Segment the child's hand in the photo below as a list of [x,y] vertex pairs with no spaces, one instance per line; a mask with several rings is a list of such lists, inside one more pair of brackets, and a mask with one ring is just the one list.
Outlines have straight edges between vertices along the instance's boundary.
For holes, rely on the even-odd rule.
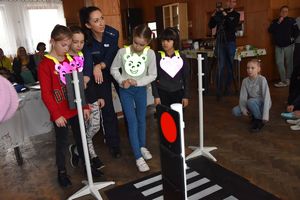
[[98,102],[99,107],[102,108],[105,106],[105,100],[103,99],[98,99],[97,104]]
[[122,83],[123,88],[127,89],[128,87],[129,89],[130,85],[128,78],[126,81],[125,79]]
[[183,108],[186,108],[184,107],[188,106],[189,102],[190,101],[186,98],[183,98],[182,101]]
[[247,110],[245,110],[242,112],[244,116],[249,116],[249,111]]
[[67,120],[62,116],[59,117],[59,118],[55,120],[55,125],[56,123],[57,127],[66,127],[67,123]]
[[287,112],[293,112],[294,108],[294,105],[288,105],[287,108]]
[[90,115],[90,110],[89,109],[85,109],[83,110],[84,118],[86,121],[89,119]]
[[298,110],[296,111],[294,111],[293,114],[298,118],[300,118],[300,111]]
[[154,98],[154,104],[156,105],[161,104],[161,102],[160,98]]
[[98,64],[94,66],[93,74],[95,79],[95,81],[97,84],[101,84],[103,81],[103,76],[101,68],[101,66],[102,65]]
[[88,88],[87,87],[87,83],[90,81],[90,77],[89,76],[85,76],[83,77],[84,85],[84,89]]
[[129,82],[131,86],[137,86],[137,84],[136,80],[132,79],[128,79]]

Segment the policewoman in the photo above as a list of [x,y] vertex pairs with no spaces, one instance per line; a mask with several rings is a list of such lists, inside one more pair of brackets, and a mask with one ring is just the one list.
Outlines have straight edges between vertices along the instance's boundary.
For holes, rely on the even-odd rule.
[[[89,7],[83,7],[80,11],[80,17],[81,25],[86,35],[86,42],[83,51],[85,60],[84,75],[89,76],[91,80],[85,80],[88,86],[94,89],[96,95],[102,96],[105,101],[105,106],[102,108],[103,124],[102,123],[105,141],[108,146],[113,157],[117,158],[121,156],[120,145],[120,141],[117,117],[113,105],[111,83],[114,81],[110,74],[110,68],[113,60],[118,50],[118,42],[119,34],[117,30],[105,24],[105,22],[102,11],[97,7],[91,6]],[[100,88],[104,94],[99,94]]]

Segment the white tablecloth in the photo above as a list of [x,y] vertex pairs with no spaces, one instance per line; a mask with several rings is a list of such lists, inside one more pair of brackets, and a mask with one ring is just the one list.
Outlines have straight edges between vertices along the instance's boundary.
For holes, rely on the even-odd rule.
[[[234,59],[240,61],[242,60],[242,58],[254,57],[264,55],[266,55],[266,49],[254,49],[252,50],[243,50],[241,51],[237,50],[235,55]],[[193,59],[197,59],[197,54],[200,53],[207,53],[207,56],[210,57],[214,57],[214,50],[210,49],[201,49],[199,50],[185,50],[181,51],[186,57],[187,58]]]
[[[20,100],[18,109],[14,116],[9,120],[5,122],[0,124],[0,148],[5,148],[5,149],[22,145],[28,137],[35,136],[40,134],[47,133],[51,131],[53,126],[48,112],[41,98],[40,90],[30,90],[29,92],[19,93]],[[117,93],[113,87],[113,101],[115,112],[121,112],[122,110],[120,102]],[[147,105],[153,104],[153,98],[150,86],[147,86]]]
[[50,117],[48,111],[45,106],[41,99],[41,94],[39,90],[33,90],[23,93],[19,93],[20,102],[19,103],[19,107],[17,111],[13,117],[9,120],[5,122],[0,124],[0,143],[2,148],[7,148],[19,146],[23,144],[28,137],[50,132],[52,129],[52,122],[50,122]]

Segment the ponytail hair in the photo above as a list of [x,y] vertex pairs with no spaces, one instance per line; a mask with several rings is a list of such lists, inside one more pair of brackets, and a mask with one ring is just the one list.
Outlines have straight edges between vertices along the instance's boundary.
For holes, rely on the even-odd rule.
[[79,14],[81,27],[85,36],[86,40],[86,44],[89,46],[93,45],[92,44],[92,40],[93,38],[92,31],[88,28],[86,26],[87,23],[88,25],[90,18],[90,14],[95,11],[100,11],[102,13],[101,9],[95,6],[90,6],[88,7],[84,7],[80,9]]
[[140,37],[146,39],[149,44],[151,41],[152,32],[150,28],[145,24],[141,24],[141,25],[136,26],[133,31],[133,38],[136,37]]
[[57,24],[54,28],[51,33],[51,39],[53,39],[55,41],[60,41],[66,38],[67,38],[71,39],[72,37],[72,33],[68,27],[61,25]]

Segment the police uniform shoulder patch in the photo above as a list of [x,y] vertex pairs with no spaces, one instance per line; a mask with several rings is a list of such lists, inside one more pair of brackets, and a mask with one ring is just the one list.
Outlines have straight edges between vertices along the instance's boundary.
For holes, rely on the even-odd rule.
[[105,34],[110,37],[114,38],[118,38],[118,36],[119,34],[117,30],[110,26],[106,25],[105,30]]

